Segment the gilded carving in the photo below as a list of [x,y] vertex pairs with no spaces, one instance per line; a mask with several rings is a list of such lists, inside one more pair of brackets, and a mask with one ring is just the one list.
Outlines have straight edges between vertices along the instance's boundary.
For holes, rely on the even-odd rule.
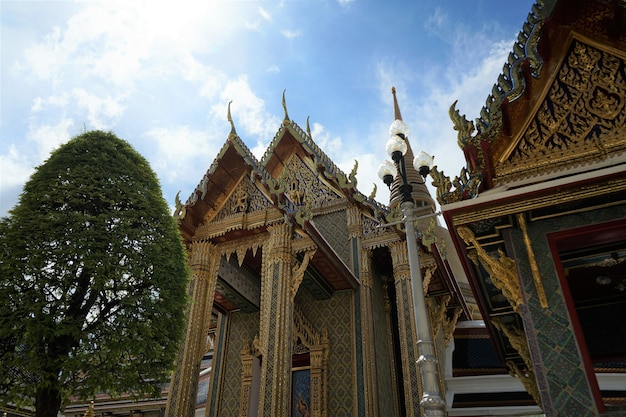
[[430,283],[435,272],[437,267],[436,263],[435,263],[428,265],[423,268],[423,289],[424,295],[428,295],[428,291]]
[[527,391],[533,398],[538,405],[542,404],[538,387],[535,376],[533,371],[529,369],[520,369],[518,365],[513,361],[507,361],[506,364],[509,370],[510,375],[515,377],[519,379],[522,383]]
[[540,303],[543,308],[548,308],[548,303],[540,272],[528,233],[525,217],[521,212],[517,216],[518,223],[522,232],[524,242],[529,260],[529,263],[535,286]]
[[445,321],[443,325],[444,335],[444,346],[447,347],[452,339],[457,322],[462,313],[463,312],[461,308],[455,308],[452,313],[452,316],[446,316]]
[[180,199],[180,192],[182,191],[178,191],[175,197],[175,209],[173,213],[173,217],[180,221],[182,219],[186,216],[186,205],[183,205]]
[[239,265],[242,266],[248,249],[252,251],[252,255],[255,256],[259,248],[263,247],[268,238],[268,233],[261,233],[242,240],[234,240],[214,246],[220,255],[224,256],[228,261],[233,254],[236,254]]
[[[488,273],[494,285],[499,289],[509,302],[516,312],[519,308],[519,306],[523,303],[519,280],[516,270],[516,265],[514,260],[506,256],[503,251],[499,250],[499,259],[495,259],[484,250],[468,226],[458,226],[457,232],[467,245],[473,245],[476,251],[478,260],[483,267]],[[475,262],[475,259],[471,259]]]
[[194,273],[194,278],[197,272],[199,277],[203,279],[207,279],[206,273],[212,270],[212,259],[214,259],[213,252],[215,250],[215,246],[210,241],[192,241],[189,246],[189,265]]
[[341,189],[356,189],[357,184],[357,180],[356,176],[358,168],[358,162],[356,159],[353,168],[347,177],[342,173],[336,175],[336,178]]
[[[177,416],[185,416],[195,405],[195,401],[189,400],[196,395],[196,386],[190,381],[195,381],[197,377],[197,366],[205,353],[210,324],[210,318],[217,278],[217,272],[220,258],[219,253],[211,242],[205,241],[192,241],[189,246],[189,256],[188,261],[192,271],[192,277],[190,282],[191,302],[187,323],[183,348],[179,353],[177,372],[172,376],[171,389],[168,398],[168,403],[165,414],[170,417]],[[175,410],[172,404],[176,404]]]
[[432,252],[431,246],[436,243],[437,243],[438,239],[436,235],[435,236],[435,231],[437,223],[436,222],[435,217],[431,217],[428,223],[428,227],[421,232],[421,241],[423,246],[430,252]]
[[380,227],[382,223],[369,217],[364,216],[362,222],[362,236],[365,238],[370,238],[382,235],[383,234],[388,233],[384,227]]
[[394,281],[405,280],[410,280],[410,273],[408,256],[408,252],[404,241],[400,241],[389,245],[390,250],[392,258],[393,267],[394,271]]
[[327,330],[317,331],[306,318],[300,309],[294,306],[293,336],[292,349],[294,354],[308,352],[310,355],[310,370],[311,392],[310,403],[311,417],[323,417],[327,416],[326,392],[327,388],[327,363],[330,345]]
[[347,220],[348,238],[355,238],[360,237],[362,230],[362,217],[361,212],[358,206],[352,206],[349,207],[346,211],[347,215]]
[[587,161],[596,161],[604,159],[610,153],[616,153],[626,151],[626,144],[621,136],[614,133],[626,130],[626,81],[623,74],[625,66],[623,58],[595,47],[576,37],[571,40],[570,50],[544,98],[526,129],[501,158],[496,169],[497,183],[514,180],[528,173],[535,175],[542,172],[550,172]]
[[512,361],[507,361],[507,365],[512,376],[519,378],[528,392],[538,404],[542,404],[532,366],[532,361],[528,345],[524,331],[519,329],[506,326],[498,317],[493,317],[492,322],[496,328],[504,334],[510,342],[512,347],[518,352],[525,365],[525,369],[521,369]]
[[459,111],[456,107],[458,100],[456,100],[450,107],[448,113],[450,118],[454,125],[454,129],[458,132],[457,138],[457,142],[460,148],[463,148],[468,139],[471,137],[475,129],[473,122],[467,120],[465,115],[461,115]]
[[460,201],[461,196],[451,191],[452,187],[452,183],[449,177],[444,175],[443,171],[438,170],[437,166],[435,166],[430,170],[430,175],[433,181],[432,184],[436,189],[436,197],[439,204],[448,204],[456,201]]
[[445,295],[439,300],[439,304],[435,303],[432,298],[426,298],[431,316],[432,329],[434,334],[434,340],[437,340],[443,330],[444,347],[447,347],[453,336],[454,330],[459,317],[462,313],[462,308],[455,308],[452,312],[451,317],[448,313],[448,306],[451,299],[451,295]]
[[369,200],[375,200],[377,192],[377,186],[374,182],[374,186],[372,190],[372,191],[368,197]]
[[311,250],[304,251],[304,257],[301,263],[298,265],[297,261],[294,257],[294,264],[292,267],[292,274],[291,295],[292,301],[296,295],[310,261],[314,254],[316,249]]
[[291,297],[292,261],[293,257],[291,244],[293,232],[291,223],[285,222],[268,227],[269,238],[263,247],[263,259],[261,283],[260,335],[260,343],[263,356],[263,365],[261,371],[259,413],[264,416],[284,415],[289,408],[289,385],[284,383],[290,372],[293,323],[293,303]]

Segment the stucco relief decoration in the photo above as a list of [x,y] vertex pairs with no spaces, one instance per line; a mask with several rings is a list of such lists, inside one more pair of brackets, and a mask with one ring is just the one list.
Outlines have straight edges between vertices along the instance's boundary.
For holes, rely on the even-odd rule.
[[574,39],[569,52],[538,111],[517,144],[502,161],[502,165],[497,170],[500,181],[504,178],[514,178],[526,172],[549,172],[562,167],[604,158],[610,153],[622,152],[626,149],[626,145],[615,132],[622,132],[626,127],[626,113],[624,109],[626,94],[625,66],[622,58]]
[[323,207],[335,200],[339,198],[336,194],[332,193],[306,165],[302,161],[299,157],[293,157],[281,175],[281,179],[287,186],[285,192],[290,201],[299,207],[308,205],[312,208],[318,208]]

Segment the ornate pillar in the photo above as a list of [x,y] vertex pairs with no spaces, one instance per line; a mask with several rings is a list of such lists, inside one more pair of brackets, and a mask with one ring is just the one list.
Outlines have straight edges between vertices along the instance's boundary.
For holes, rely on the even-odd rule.
[[412,416],[417,417],[421,416],[420,401],[421,383],[417,366],[418,353],[417,348],[417,337],[414,319],[411,285],[411,278],[407,246],[404,241],[393,242],[389,247],[392,255],[394,281],[396,290],[397,308],[401,357],[404,387],[404,401],[406,408],[406,416]]
[[245,346],[241,353],[242,371],[242,382],[240,400],[239,417],[248,417],[256,414],[256,408],[258,400],[258,386],[253,387],[254,377],[255,362],[260,354],[257,346],[258,340],[256,338],[250,343]]
[[[389,352],[394,352],[395,348],[393,340],[393,328],[395,325],[392,318],[392,309],[390,299],[389,300],[388,284],[384,282],[383,287],[385,310],[385,320],[387,332],[388,348]],[[387,417],[399,417],[400,410],[399,409],[400,400],[397,386],[393,385],[392,388],[392,392],[394,408],[394,414]],[[396,360],[395,355],[391,354],[391,365],[390,367],[391,381],[397,381],[398,379],[396,368]]]
[[261,380],[261,389],[259,403],[259,415],[264,417],[285,416],[289,415],[290,405],[291,357],[293,322],[293,304],[291,295],[292,275],[291,226],[288,222],[269,227],[270,237],[267,247],[263,252],[264,258],[263,262],[260,322],[261,324],[260,335],[262,359]]
[[188,293],[191,303],[189,311],[185,336],[182,348],[179,352],[175,372],[172,377],[165,414],[169,417],[189,417],[195,414],[198,380],[201,360],[208,348],[208,331],[217,278],[217,272],[219,265],[219,254],[212,243],[205,241],[195,241],[190,244],[189,253],[189,262],[192,273]]
[[327,361],[329,350],[329,345],[328,336],[324,330],[321,339],[321,343],[310,348],[310,376],[311,386],[310,391],[311,417],[327,417],[327,403],[326,399],[327,379]]
[[360,289],[361,323],[363,360],[365,411],[365,416],[378,416],[378,404],[376,378],[376,368],[375,341],[372,302],[372,290],[373,280],[371,274],[369,251],[365,250],[361,250],[360,271]]
[[360,310],[361,319],[360,324],[362,351],[363,377],[363,395],[365,406],[365,416],[378,416],[376,373],[375,340],[373,319],[372,290],[373,281],[370,262],[370,251],[360,247],[360,239],[363,227],[360,209],[352,205],[347,211],[347,227],[352,246],[353,270],[358,277],[361,284],[359,288]]
[[249,413],[250,401],[252,388],[253,370],[254,357],[247,348],[248,352],[243,351],[241,356],[242,366],[242,378],[241,397],[239,413],[239,417],[248,417]]

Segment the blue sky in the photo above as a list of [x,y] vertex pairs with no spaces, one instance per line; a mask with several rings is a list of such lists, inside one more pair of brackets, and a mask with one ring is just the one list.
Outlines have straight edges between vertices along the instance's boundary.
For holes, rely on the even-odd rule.
[[384,149],[393,115],[391,86],[395,84],[403,117],[410,129],[409,137],[414,151],[424,150],[434,155],[436,166],[453,178],[465,164],[447,108],[457,99],[459,110],[471,120],[478,116],[534,1],[462,0],[365,1],[361,0],[209,1],[27,1],[0,0],[1,47],[0,156],[0,217],[16,204],[24,183],[52,150],[87,129],[109,130],[132,144],[150,163],[160,179],[165,197],[173,207],[174,196],[180,189],[183,202],[190,195],[224,143],[231,128],[226,117],[228,102],[232,100],[231,111],[238,134],[259,159],[280,126],[283,115],[281,96],[284,89],[290,118],[304,128],[309,115],[313,139],[347,174],[358,159],[358,189],[368,196],[377,183],[377,200],[388,204],[388,192],[376,175],[378,165],[386,156]]

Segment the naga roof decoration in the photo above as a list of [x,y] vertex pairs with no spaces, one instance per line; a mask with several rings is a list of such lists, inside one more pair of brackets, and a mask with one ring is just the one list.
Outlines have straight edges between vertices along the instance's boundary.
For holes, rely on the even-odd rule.
[[[457,132],[457,144],[466,153],[467,167],[463,167],[459,175],[452,180],[435,166],[431,171],[432,183],[437,189],[437,199],[440,204],[447,204],[478,196],[479,189],[483,183],[483,174],[482,169],[486,162],[482,153],[475,152],[474,148],[480,149],[482,140],[492,141],[497,138],[503,128],[502,105],[506,102],[512,102],[520,98],[526,89],[526,82],[523,69],[527,62],[532,77],[539,79],[544,62],[538,51],[538,44],[545,19],[552,13],[557,0],[538,0],[533,6],[522,29],[519,33],[502,71],[487,98],[486,103],[480,112],[480,117],[476,119],[476,126],[456,109],[456,100],[449,109],[449,116]],[[472,136],[477,126],[478,135]]]
[[543,181],[562,175],[589,163],[607,162],[624,151],[623,141],[609,133],[624,129],[626,91],[623,73],[626,42],[619,36],[626,1],[613,2],[598,0],[578,3],[575,9],[555,0],[538,0],[533,7],[484,106],[475,122],[470,121],[456,109],[456,102],[449,108],[449,115],[457,132],[457,143],[464,153],[467,164],[453,180],[434,167],[431,174],[439,203],[443,205],[478,197],[479,193],[499,186],[516,187],[524,183]]
[[492,91],[480,113],[480,117],[476,119],[476,125],[480,134],[486,134],[493,126],[498,126],[501,119],[501,105],[505,99],[509,102],[517,100],[524,92],[526,85],[522,69],[523,63],[528,62],[533,78],[539,78],[544,63],[538,51],[538,44],[544,21],[551,14],[557,0],[539,0],[532,6],[532,10],[518,35],[517,41],[515,42],[496,84],[492,87]]

